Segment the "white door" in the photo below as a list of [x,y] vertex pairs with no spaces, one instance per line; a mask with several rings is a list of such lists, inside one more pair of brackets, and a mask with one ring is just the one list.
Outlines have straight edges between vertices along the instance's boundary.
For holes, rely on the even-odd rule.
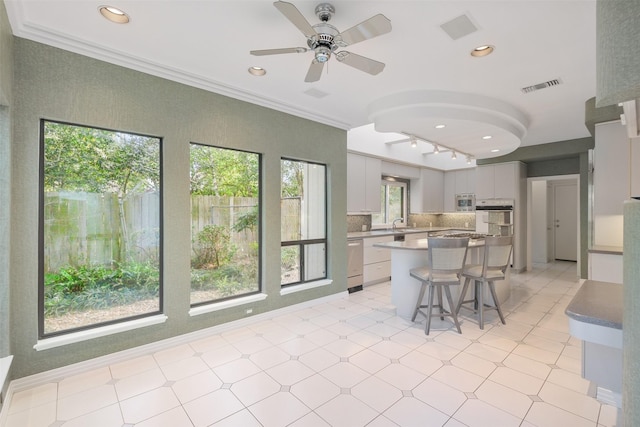
[[554,224],[555,236],[554,240],[555,244],[555,259],[573,261],[577,261],[577,185],[573,184],[571,185],[558,185],[554,186]]

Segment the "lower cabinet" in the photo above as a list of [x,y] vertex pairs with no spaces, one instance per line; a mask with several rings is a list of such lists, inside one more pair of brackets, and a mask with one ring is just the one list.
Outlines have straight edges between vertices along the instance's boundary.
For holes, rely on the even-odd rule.
[[374,247],[373,245],[377,243],[390,242],[394,240],[394,236],[382,236],[378,237],[364,238],[364,253],[363,280],[365,285],[386,281],[390,280],[391,272],[391,253],[389,249]]

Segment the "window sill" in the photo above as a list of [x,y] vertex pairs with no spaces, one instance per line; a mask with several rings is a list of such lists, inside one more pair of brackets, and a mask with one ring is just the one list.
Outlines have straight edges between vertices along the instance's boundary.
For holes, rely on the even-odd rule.
[[329,285],[333,283],[332,279],[323,279],[321,280],[305,283],[298,285],[289,286],[281,289],[280,291],[280,295],[285,295],[306,290]]
[[228,300],[221,302],[204,305],[196,307],[190,309],[189,314],[191,316],[195,316],[208,313],[226,309],[229,308],[247,304],[265,300],[268,294],[261,293],[238,298]]
[[9,373],[10,368],[13,358],[12,354],[3,358],[0,358],[0,392],[4,389],[4,385]]
[[160,314],[134,320],[105,326],[54,337],[38,340],[34,348],[36,351],[40,351],[80,342],[96,338],[136,329],[158,324],[166,322],[168,316]]

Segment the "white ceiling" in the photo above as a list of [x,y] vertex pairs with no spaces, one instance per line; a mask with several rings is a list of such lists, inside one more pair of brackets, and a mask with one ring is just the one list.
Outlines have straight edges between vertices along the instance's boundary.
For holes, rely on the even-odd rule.
[[[331,59],[318,83],[303,82],[314,53],[261,56],[250,56],[249,50],[306,46],[304,35],[274,7],[271,0],[179,0],[4,0],[14,35],[26,38],[349,130],[363,126],[349,135],[349,149],[390,157],[401,161],[445,169],[465,168],[464,160],[451,161],[448,155],[419,154],[432,151],[432,145],[422,141],[414,150],[406,143],[388,144],[384,142],[406,138],[407,133],[483,158],[505,154],[521,145],[541,144],[589,136],[584,120],[584,102],[595,95],[595,0],[544,1],[540,0],[464,1],[332,0],[336,13],[330,23],[343,31],[380,12],[391,20],[392,32],[345,48],[349,51],[383,62],[387,67],[375,77]],[[397,98],[411,101],[395,121],[383,116],[385,124],[370,125],[377,114],[376,105]],[[439,26],[465,13],[479,30],[454,40]],[[130,14],[130,24],[115,24],[104,19],[97,10],[102,3],[118,7]],[[518,115],[524,131],[514,140],[514,134],[491,122]],[[319,1],[296,0],[292,1],[312,25],[318,22],[313,10]],[[451,114],[451,105],[431,97],[444,92],[457,98],[455,108],[487,114]],[[496,52],[486,57],[476,59],[468,54],[475,46],[493,44]],[[561,84],[524,95],[521,88],[560,78]],[[255,64],[268,70],[264,77],[252,77],[246,70]],[[448,124],[439,134],[432,129],[436,121]],[[376,135],[375,126],[396,133]],[[487,142],[480,138],[489,133],[495,136]],[[480,107],[472,101],[477,98],[485,100]],[[390,109],[403,110],[404,106],[397,103]],[[503,151],[490,153],[496,146]],[[497,104],[509,110],[493,108]]]

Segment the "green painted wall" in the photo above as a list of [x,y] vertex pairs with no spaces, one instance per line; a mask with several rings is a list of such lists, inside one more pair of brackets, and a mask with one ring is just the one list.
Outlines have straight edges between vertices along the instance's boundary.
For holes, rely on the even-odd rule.
[[[9,249],[10,245],[11,187],[11,143],[10,108],[12,93],[11,87],[13,63],[12,50],[13,38],[7,16],[4,2],[0,2],[0,358],[10,355],[10,326],[9,303],[10,264]],[[0,383],[0,389],[4,386]]]
[[[15,366],[13,377],[20,377],[245,317],[242,307],[193,317],[189,317],[190,262],[189,142],[196,142],[263,153],[263,291],[269,295],[265,301],[251,305],[256,314],[346,290],[346,185],[346,131],[82,56],[15,37],[15,74],[14,91],[19,94],[14,105],[14,131],[11,158],[13,166],[13,193],[11,229],[11,320],[17,327],[11,338]],[[37,340],[38,150],[40,117],[163,137],[164,229],[164,298],[167,323],[39,352],[32,349]],[[334,281],[331,286],[280,296],[280,160],[282,156],[326,163],[330,182],[342,184],[329,186],[329,242],[328,253],[329,275]]]

